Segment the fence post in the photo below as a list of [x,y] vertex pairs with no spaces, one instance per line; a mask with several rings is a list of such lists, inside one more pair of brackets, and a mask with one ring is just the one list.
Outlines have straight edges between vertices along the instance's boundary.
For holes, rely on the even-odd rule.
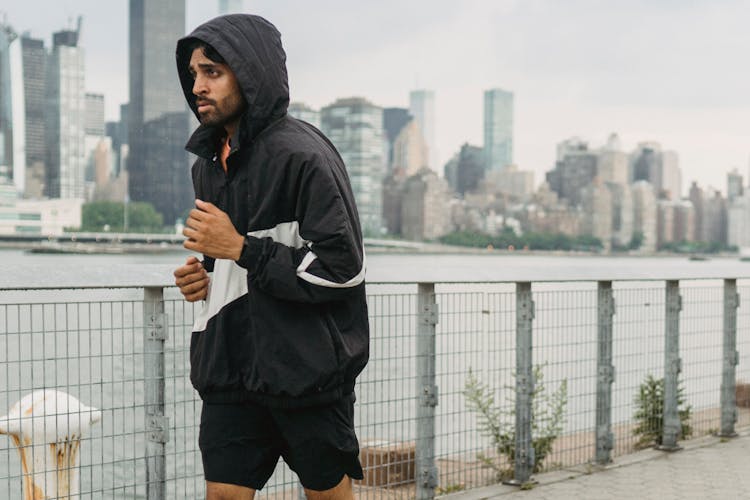
[[146,500],[164,500],[166,496],[166,443],[168,439],[169,422],[165,414],[165,341],[167,337],[167,318],[164,310],[163,287],[147,287],[144,291],[144,376],[146,447]]
[[724,279],[724,295],[723,302],[724,306],[723,325],[723,360],[721,394],[720,398],[721,404],[721,424],[720,437],[733,437],[737,435],[734,427],[737,420],[736,397],[736,367],[739,361],[739,354],[736,349],[737,323],[737,311],[740,299],[737,290],[736,279]]
[[532,397],[535,383],[533,375],[532,352],[532,326],[535,313],[530,282],[516,282],[516,376],[515,415],[515,436],[514,477],[505,484],[522,485],[529,482],[535,462],[535,456],[532,444],[531,426],[532,414]]
[[682,448],[676,444],[678,437],[681,433],[681,424],[678,406],[679,376],[681,369],[681,360],[679,356],[679,317],[682,306],[682,300],[679,289],[679,280],[668,280],[666,284],[665,307],[665,336],[664,397],[662,443],[659,449],[667,451],[675,451]]
[[417,417],[416,460],[417,485],[416,500],[426,500],[435,498],[435,489],[438,485],[438,472],[435,463],[435,408],[438,403],[438,389],[436,385],[436,325],[438,321],[438,309],[435,297],[435,290],[434,283],[418,283],[417,308],[417,364],[417,392],[418,396]]
[[597,313],[598,337],[597,360],[596,425],[596,444],[595,461],[599,464],[606,464],[610,462],[614,441],[611,429],[612,399],[612,384],[614,380],[613,351],[613,317],[615,313],[615,307],[611,281],[600,281],[597,285],[598,292],[597,299]]

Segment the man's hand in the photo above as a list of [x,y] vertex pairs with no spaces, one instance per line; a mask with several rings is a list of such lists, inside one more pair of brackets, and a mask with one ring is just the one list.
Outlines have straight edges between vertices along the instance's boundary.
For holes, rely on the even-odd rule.
[[182,234],[188,238],[183,245],[186,249],[219,259],[239,260],[244,242],[244,237],[237,232],[228,215],[212,204],[201,200],[195,200],[196,209],[191,210]]
[[192,302],[205,299],[207,296],[209,280],[208,274],[203,267],[201,262],[195,257],[191,256],[187,260],[185,264],[174,271],[175,283],[187,301]]

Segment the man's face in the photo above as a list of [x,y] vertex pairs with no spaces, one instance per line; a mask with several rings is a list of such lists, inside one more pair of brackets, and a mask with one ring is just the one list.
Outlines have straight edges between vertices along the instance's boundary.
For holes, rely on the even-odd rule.
[[235,75],[228,65],[212,61],[205,56],[203,49],[200,47],[193,50],[188,69],[194,78],[193,93],[197,97],[196,102],[201,123],[205,125],[219,126],[234,125],[246,108],[245,101]]

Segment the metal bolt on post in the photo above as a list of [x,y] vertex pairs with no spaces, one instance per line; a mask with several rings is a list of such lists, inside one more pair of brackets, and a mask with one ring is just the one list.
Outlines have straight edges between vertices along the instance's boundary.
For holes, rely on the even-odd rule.
[[615,313],[615,307],[611,281],[599,281],[598,286],[597,315],[598,319],[597,376],[596,411],[596,445],[595,460],[597,464],[603,465],[611,462],[611,453],[614,443],[614,438],[611,430],[612,420],[612,385],[614,381],[613,350],[613,317]]
[[678,406],[679,374],[681,370],[681,360],[679,354],[679,327],[680,323],[679,316],[682,309],[682,298],[679,292],[679,281],[670,279],[666,284],[665,311],[665,335],[664,398],[662,442],[658,449],[666,451],[675,451],[682,448],[676,442],[681,433],[681,424]]
[[736,397],[736,367],[739,362],[739,354],[736,349],[737,333],[737,311],[740,300],[735,279],[725,279],[724,283],[723,354],[722,379],[720,400],[721,408],[721,422],[720,437],[736,437],[735,424],[737,420]]
[[438,403],[438,389],[436,385],[436,326],[438,322],[438,309],[435,297],[434,283],[418,283],[417,343],[417,395],[418,399],[417,414],[416,462],[417,483],[416,500],[432,500],[435,496],[435,489],[438,485],[438,472],[435,462],[435,408]]
[[535,456],[532,444],[531,426],[532,416],[532,397],[535,382],[533,374],[532,353],[532,325],[535,314],[530,282],[516,282],[516,359],[515,440],[514,475],[513,480],[505,481],[505,484],[520,486],[529,482],[535,463]]
[[163,287],[146,287],[144,293],[144,380],[146,436],[146,478],[147,482],[146,495],[147,500],[163,500],[166,496],[166,443],[168,439],[169,422],[165,414],[165,341],[167,337],[167,318],[164,312]]

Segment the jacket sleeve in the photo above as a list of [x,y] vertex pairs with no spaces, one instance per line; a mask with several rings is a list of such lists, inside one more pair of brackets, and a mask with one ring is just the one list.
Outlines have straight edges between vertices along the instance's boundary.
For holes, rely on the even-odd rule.
[[326,165],[321,158],[315,157],[302,165],[296,196],[295,220],[280,225],[273,230],[247,233],[241,255],[237,263],[248,270],[248,284],[281,299],[300,302],[315,303],[345,299],[364,283],[365,265],[362,237],[357,214],[348,180],[344,172],[336,177],[332,166]]

